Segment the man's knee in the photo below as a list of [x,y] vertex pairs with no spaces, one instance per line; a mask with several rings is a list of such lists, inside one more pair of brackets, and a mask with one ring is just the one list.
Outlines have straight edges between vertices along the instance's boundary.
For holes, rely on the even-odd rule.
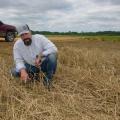
[[58,62],[57,61],[57,54],[55,53],[48,55],[48,61],[54,63]]
[[16,71],[16,68],[11,68],[10,72],[11,74],[11,76],[16,77],[20,77],[20,73]]

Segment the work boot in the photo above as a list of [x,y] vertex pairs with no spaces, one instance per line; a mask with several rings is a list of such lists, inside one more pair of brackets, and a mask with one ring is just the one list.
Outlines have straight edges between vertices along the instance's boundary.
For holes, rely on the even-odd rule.
[[43,84],[48,90],[49,92],[50,90],[50,89],[52,85],[52,80],[47,78],[48,77],[44,77]]

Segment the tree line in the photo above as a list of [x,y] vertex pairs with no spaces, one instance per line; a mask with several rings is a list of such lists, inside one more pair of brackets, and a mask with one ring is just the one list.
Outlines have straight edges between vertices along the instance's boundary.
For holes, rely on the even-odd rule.
[[43,31],[32,31],[32,34],[37,34],[50,35],[83,35],[84,36],[85,35],[90,36],[103,35],[117,36],[120,36],[120,31],[105,31],[91,32],[74,32],[70,31],[66,32],[57,32]]

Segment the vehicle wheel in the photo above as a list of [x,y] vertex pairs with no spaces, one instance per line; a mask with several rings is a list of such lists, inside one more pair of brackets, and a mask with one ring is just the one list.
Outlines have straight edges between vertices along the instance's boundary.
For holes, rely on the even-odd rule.
[[5,40],[7,42],[13,42],[15,38],[15,36],[14,32],[10,32],[10,31],[6,33]]

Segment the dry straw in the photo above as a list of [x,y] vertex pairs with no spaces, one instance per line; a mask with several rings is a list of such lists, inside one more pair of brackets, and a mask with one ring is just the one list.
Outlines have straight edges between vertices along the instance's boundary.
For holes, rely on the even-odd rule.
[[0,53],[0,114],[0,119],[3,120],[119,120],[120,118],[120,52],[118,47],[117,47],[120,43],[115,43],[104,41],[105,42],[98,40],[90,42],[87,40],[83,40],[79,37],[62,37],[51,37],[55,43],[58,47],[59,51],[59,55],[58,66],[57,72],[53,80],[55,88],[50,92],[46,90],[41,82],[28,85],[22,85],[18,78],[14,78],[10,76],[9,72],[12,62],[12,58],[8,55],[12,53],[12,45],[5,43],[0,43],[0,49],[4,54]]

